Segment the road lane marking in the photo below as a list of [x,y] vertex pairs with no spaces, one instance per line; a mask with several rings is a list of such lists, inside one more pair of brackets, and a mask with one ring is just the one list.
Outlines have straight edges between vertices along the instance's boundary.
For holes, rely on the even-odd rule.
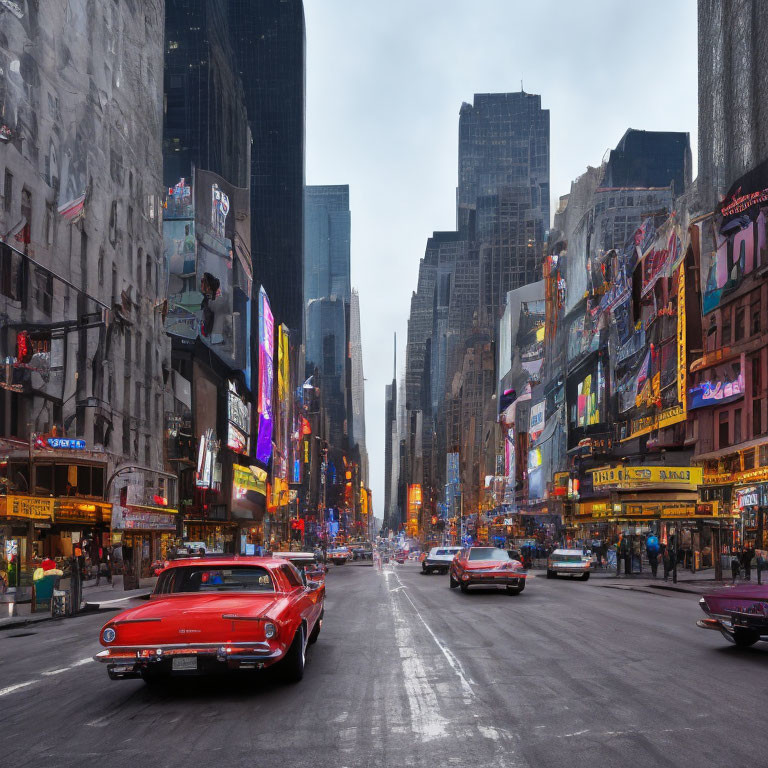
[[443,644],[428,624],[406,590],[400,579],[399,575],[395,574],[398,581],[403,588],[402,592],[404,596],[410,603],[419,619],[428,632],[439,649],[448,662],[452,669],[459,678],[461,682],[464,695],[474,698],[475,694],[472,687],[473,683],[465,674],[463,667],[458,659],[448,647]]
[[32,681],[27,681],[13,685],[0,689],[0,697],[4,696],[13,692],[20,689],[27,687],[41,681],[37,680],[30,680]]

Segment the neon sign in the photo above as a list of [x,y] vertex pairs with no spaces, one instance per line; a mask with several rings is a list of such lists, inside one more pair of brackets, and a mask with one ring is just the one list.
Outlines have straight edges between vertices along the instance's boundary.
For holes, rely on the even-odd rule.
[[744,394],[744,385],[743,374],[740,373],[734,381],[725,380],[703,381],[695,387],[689,389],[690,400],[688,409],[693,409],[713,405],[721,405],[741,398]]

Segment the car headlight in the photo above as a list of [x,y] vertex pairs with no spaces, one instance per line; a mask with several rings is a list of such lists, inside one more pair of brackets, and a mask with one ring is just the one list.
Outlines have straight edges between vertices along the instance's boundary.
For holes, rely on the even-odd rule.
[[103,630],[102,635],[102,640],[106,643],[113,643],[116,637],[116,633],[115,629],[111,627],[108,627]]
[[265,635],[267,639],[273,638],[277,633],[277,629],[274,623],[265,623]]

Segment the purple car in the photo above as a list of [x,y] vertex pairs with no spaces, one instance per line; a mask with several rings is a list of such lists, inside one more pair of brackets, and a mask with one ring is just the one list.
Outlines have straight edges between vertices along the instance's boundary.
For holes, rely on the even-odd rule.
[[726,639],[740,647],[749,647],[761,640],[768,641],[768,585],[744,584],[724,588],[700,598],[699,605],[709,618],[697,621],[697,627],[719,631]]

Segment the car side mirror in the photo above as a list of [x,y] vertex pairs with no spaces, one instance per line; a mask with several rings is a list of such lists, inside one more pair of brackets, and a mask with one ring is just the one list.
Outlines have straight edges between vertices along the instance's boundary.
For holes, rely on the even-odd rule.
[[312,581],[308,580],[306,584],[307,589],[310,591],[316,591],[322,587],[321,583],[316,581]]

